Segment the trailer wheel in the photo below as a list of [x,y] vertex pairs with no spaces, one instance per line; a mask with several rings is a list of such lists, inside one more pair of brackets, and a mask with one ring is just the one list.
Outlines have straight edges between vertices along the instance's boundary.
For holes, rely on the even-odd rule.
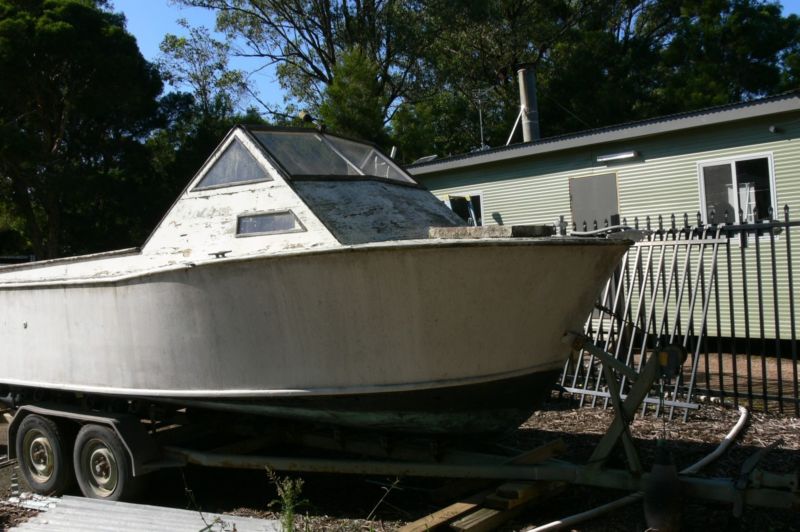
[[68,457],[69,453],[68,449],[69,441],[59,430],[58,426],[52,419],[32,414],[25,417],[21,422],[17,431],[15,445],[21,472],[32,490],[40,495],[61,495],[69,487],[72,477],[71,464]]
[[121,441],[114,431],[102,425],[89,424],[82,427],[77,436],[73,454],[74,468],[79,487],[84,496],[91,498],[111,500],[129,499],[135,496],[141,483],[139,479],[134,478],[128,454]]

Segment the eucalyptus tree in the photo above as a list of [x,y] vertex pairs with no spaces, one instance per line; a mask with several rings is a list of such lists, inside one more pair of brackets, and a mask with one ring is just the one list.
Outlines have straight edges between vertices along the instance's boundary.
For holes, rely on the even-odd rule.
[[212,37],[208,29],[203,27],[190,27],[186,19],[180,19],[177,24],[188,31],[188,36],[180,36],[172,34],[165,35],[160,45],[161,55],[158,64],[162,79],[177,89],[188,89],[195,101],[196,110],[204,117],[212,117],[223,118],[234,113],[237,105],[248,89],[245,75],[242,71],[229,68],[231,44]]
[[405,97],[412,88],[419,73],[419,52],[423,45],[415,31],[420,8],[415,3],[397,0],[359,0],[355,2],[343,0],[176,0],[182,4],[215,10],[217,14],[217,28],[239,43],[238,55],[263,58],[265,65],[274,65],[281,85],[290,99],[305,105],[316,113],[324,101],[327,88],[334,82],[335,72],[348,54],[359,53],[374,65],[383,123],[388,121],[398,101]]

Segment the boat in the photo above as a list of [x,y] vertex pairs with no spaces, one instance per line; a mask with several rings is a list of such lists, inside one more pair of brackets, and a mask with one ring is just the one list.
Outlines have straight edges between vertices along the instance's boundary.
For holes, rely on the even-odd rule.
[[512,228],[470,227],[375,146],[314,129],[236,126],[229,132],[140,248],[0,267],[1,393],[24,397],[101,397],[377,430],[432,434],[496,433],[515,428],[535,411],[549,392],[571,349],[562,343],[564,332],[581,328],[597,294],[631,243],[623,241],[566,237],[519,237]]

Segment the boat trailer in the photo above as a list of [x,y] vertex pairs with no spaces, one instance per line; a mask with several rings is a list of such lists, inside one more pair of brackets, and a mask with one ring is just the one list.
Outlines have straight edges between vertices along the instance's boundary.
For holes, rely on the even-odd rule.
[[[645,472],[630,431],[630,424],[655,384],[679,371],[686,352],[676,346],[664,346],[651,354],[639,371],[620,362],[611,354],[598,347],[585,334],[569,332],[563,337],[573,350],[586,350],[601,362],[614,410],[614,418],[584,466],[556,459],[566,449],[562,441],[555,441],[526,452],[444,445],[436,442],[405,442],[347,434],[336,430],[320,432],[296,430],[287,438],[273,434],[257,434],[250,438],[203,449],[186,443],[198,441],[186,436],[194,428],[191,423],[159,432],[180,434],[185,429],[184,437],[156,439],[158,432],[132,415],[108,414],[55,404],[24,405],[18,408],[9,426],[9,441],[14,442],[16,434],[25,417],[33,415],[52,420],[69,419],[87,426],[100,426],[120,440],[131,466],[124,473],[132,479],[156,470],[193,464],[211,467],[301,472],[410,477],[433,477],[449,479],[476,479],[482,487],[503,482],[498,490],[480,494],[471,502],[449,507],[406,527],[407,531],[432,529],[460,518],[464,523],[463,530],[490,529],[523,509],[526,504],[555,493],[569,485],[575,485],[631,491],[632,495],[606,506],[608,510],[644,498],[647,511],[647,490],[669,491],[663,469]],[[714,453],[679,473],[672,471],[672,493],[678,500],[682,494],[705,500],[731,504],[734,515],[739,516],[746,505],[800,510],[800,483],[797,474],[774,474],[759,469],[758,463],[771,448],[763,448],[743,464],[738,478],[706,478],[695,475],[702,467],[724,452],[746,420],[746,409],[737,426]],[[278,455],[259,454],[272,443],[288,443],[295,448],[312,449],[313,453]],[[616,469],[607,466],[614,450],[621,443],[628,468]],[[654,519],[668,520],[675,517],[664,513],[664,505],[660,515],[653,509]],[[619,394],[622,379],[630,385],[624,398]],[[563,520],[547,530],[565,526],[575,521]],[[499,509],[480,508],[485,499]],[[662,499],[669,500],[670,493],[662,493]],[[13,442],[9,458],[15,458]]]
[[[529,451],[510,456],[498,454],[448,449],[428,449],[410,446],[379,445],[340,436],[328,439],[311,435],[300,435],[297,443],[312,448],[368,457],[372,459],[357,459],[254,455],[235,452],[205,452],[179,447],[166,447],[165,453],[176,462],[203,466],[313,473],[450,478],[513,482],[515,496],[500,505],[517,510],[520,493],[526,503],[531,494],[546,496],[569,484],[632,491],[632,495],[609,506],[609,510],[643,498],[646,491],[659,486],[661,473],[645,472],[630,432],[630,423],[657,381],[678,371],[686,356],[677,346],[667,346],[651,355],[639,372],[617,360],[613,355],[599,348],[581,333],[567,333],[563,339],[575,350],[585,349],[599,359],[602,364],[614,408],[614,419],[596,447],[587,465],[577,465],[555,459],[564,449],[564,443],[558,440]],[[758,463],[771,448],[763,448],[744,463],[738,478],[703,478],[694,474],[725,451],[747,420],[747,410],[741,409],[742,415],[737,426],[714,453],[676,475],[679,493],[673,495],[731,504],[735,516],[740,516],[745,505],[800,510],[800,483],[797,472],[790,474],[773,474],[758,468]],[[472,511],[481,505],[459,503],[455,509],[449,507],[408,526],[402,530],[428,530],[452,521],[461,515],[457,510]],[[605,467],[615,448],[621,441],[628,469],[613,469]],[[619,381],[623,376],[630,381],[631,387],[624,400],[620,397]],[[490,511],[491,522],[499,525],[498,516]],[[475,529],[489,529],[484,522]],[[654,520],[672,517],[655,515]],[[563,521],[559,525],[566,526],[571,522]]]

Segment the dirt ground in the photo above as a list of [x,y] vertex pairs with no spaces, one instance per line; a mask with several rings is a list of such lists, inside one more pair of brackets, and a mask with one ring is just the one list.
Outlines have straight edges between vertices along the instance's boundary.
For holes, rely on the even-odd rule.
[[[303,475],[303,504],[298,511],[300,530],[350,531],[363,530],[392,530],[447,505],[447,501],[434,499],[446,484],[441,480],[405,478],[360,477],[341,475]],[[190,468],[183,470],[167,470],[152,475],[151,488],[140,502],[165,506],[277,518],[270,503],[278,499],[275,487],[265,472]],[[737,410],[709,404],[694,412],[686,423],[677,419],[667,423],[649,416],[633,422],[632,432],[646,469],[652,462],[656,439],[665,429],[669,439],[669,447],[679,469],[693,463],[713,450],[738,419]],[[567,442],[568,452],[563,458],[576,463],[585,462],[614,415],[610,410],[585,408],[578,410],[570,400],[555,398],[502,443],[517,449],[529,449],[557,438]],[[783,442],[761,462],[761,467],[774,472],[788,472],[800,469],[800,419],[772,414],[754,413],[744,433],[727,453],[702,473],[711,477],[736,477],[744,461],[759,449],[777,440]],[[719,530],[800,531],[800,512],[784,510],[748,508],[740,519],[733,518],[730,505],[689,500],[684,503],[682,519],[683,530],[708,532]],[[619,491],[574,487],[555,498],[530,508],[501,530],[522,530],[598,506],[627,494]],[[587,532],[610,531],[638,531],[647,529],[641,502],[580,525],[572,530]],[[0,470],[0,493],[8,493],[11,468]],[[467,487],[468,482],[458,481],[456,485]]]

